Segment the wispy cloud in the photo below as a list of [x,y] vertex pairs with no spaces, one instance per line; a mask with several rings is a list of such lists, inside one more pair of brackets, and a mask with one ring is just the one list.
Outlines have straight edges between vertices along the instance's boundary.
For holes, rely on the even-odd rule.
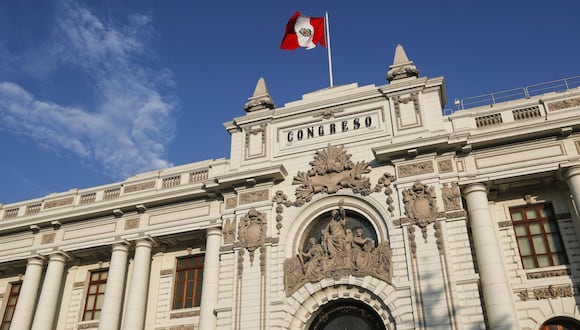
[[[172,166],[165,158],[165,148],[171,140],[174,124],[171,113],[177,106],[171,90],[174,84],[171,72],[143,63],[152,63],[153,56],[148,54],[143,41],[152,30],[151,17],[141,14],[130,15],[124,24],[115,23],[101,19],[87,8],[73,1],[65,0],[58,4],[53,34],[41,55],[48,65],[39,67],[55,69],[64,67],[78,70],[91,81],[95,102],[73,106],[57,104],[44,96],[42,100],[24,86],[10,81],[0,81],[0,129],[25,136],[44,147],[59,151],[65,150],[74,154],[86,161],[96,161],[105,170],[119,179],[138,172]],[[28,71],[35,66],[28,66]]]

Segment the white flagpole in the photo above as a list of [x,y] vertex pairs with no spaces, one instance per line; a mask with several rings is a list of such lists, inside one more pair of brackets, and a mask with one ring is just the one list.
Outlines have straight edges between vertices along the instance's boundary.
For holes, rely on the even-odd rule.
[[333,74],[332,69],[331,48],[330,39],[329,26],[329,22],[328,13],[326,10],[325,15],[326,38],[327,48],[328,57],[329,75],[330,87],[333,87]]

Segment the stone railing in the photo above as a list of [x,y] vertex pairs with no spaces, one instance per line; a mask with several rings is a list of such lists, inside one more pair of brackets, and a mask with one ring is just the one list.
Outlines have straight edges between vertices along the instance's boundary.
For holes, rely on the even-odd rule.
[[102,202],[108,202],[113,200],[117,200],[135,193],[144,192],[144,193],[170,189],[181,186],[195,184],[209,179],[209,168],[191,170],[181,173],[168,176],[161,176],[145,178],[138,180],[130,180],[93,189],[74,190],[67,192],[49,195],[43,198],[16,204],[4,205],[0,205],[0,221],[16,219],[22,217],[37,215],[45,211],[57,208],[72,207],[82,207],[91,205]]

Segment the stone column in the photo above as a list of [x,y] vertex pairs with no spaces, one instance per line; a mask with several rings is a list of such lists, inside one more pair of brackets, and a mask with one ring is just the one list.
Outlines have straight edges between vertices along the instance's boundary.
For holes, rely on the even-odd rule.
[[57,310],[63,278],[64,271],[67,258],[66,256],[60,253],[50,255],[41,293],[39,298],[38,305],[31,330],[43,330],[53,328]]
[[571,195],[576,207],[576,210],[580,212],[580,167],[573,167],[566,170],[565,175],[566,182],[569,188]]
[[119,328],[120,317],[122,308],[124,287],[126,275],[128,253],[129,247],[123,243],[118,243],[113,245],[104,298],[103,305],[100,316],[99,329],[106,330]]
[[29,330],[32,322],[35,305],[42,274],[44,262],[44,260],[38,257],[28,259],[27,265],[21,289],[11,325],[11,329],[16,330]]
[[482,183],[474,183],[463,189],[464,195],[466,200],[475,253],[478,265],[486,312],[490,329],[502,329],[509,330],[518,328],[517,315],[514,308],[513,295],[508,280],[499,242],[489,209],[486,188]]
[[202,286],[202,290],[200,308],[200,317],[199,330],[212,330],[216,328],[216,322],[217,320],[214,311],[218,296],[220,263],[219,258],[220,253],[219,251],[222,239],[222,230],[219,228],[207,228],[206,249],[204,263],[204,270]]
[[148,298],[148,291],[150,274],[152,242],[148,239],[139,239],[136,244],[132,273],[129,284],[129,289],[125,313],[123,329],[128,330],[140,330],[144,329],[147,302]]

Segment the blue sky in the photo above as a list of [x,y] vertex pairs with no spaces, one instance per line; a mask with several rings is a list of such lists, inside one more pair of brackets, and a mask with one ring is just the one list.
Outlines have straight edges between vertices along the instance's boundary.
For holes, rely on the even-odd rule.
[[0,8],[0,204],[9,204],[75,188],[86,188],[119,181],[140,172],[214,158],[229,157],[229,136],[221,124],[244,114],[243,105],[251,95],[259,77],[264,77],[277,107],[301,98],[302,94],[328,87],[328,69],[325,49],[282,51],[279,47],[287,20],[297,10],[311,16],[323,16],[326,9],[330,16],[331,42],[335,85],[351,83],[383,85],[397,44],[401,43],[424,77],[446,76],[448,107],[452,108],[452,100],[580,75],[580,2],[575,0],[548,1],[358,1],[264,1],[107,0],[95,1],[1,0]]

